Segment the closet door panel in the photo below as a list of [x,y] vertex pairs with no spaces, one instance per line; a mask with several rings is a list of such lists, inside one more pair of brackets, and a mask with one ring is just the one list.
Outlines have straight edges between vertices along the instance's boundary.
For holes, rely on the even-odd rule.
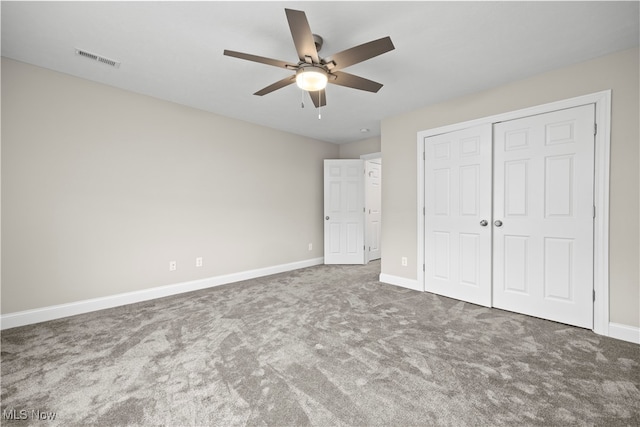
[[594,105],[577,107],[500,123],[494,125],[494,200],[493,303],[495,307],[582,327],[593,328],[593,231]]
[[425,138],[425,290],[449,297],[486,306],[491,306],[491,227],[480,223],[490,224],[491,215],[491,125],[485,125],[436,136]]

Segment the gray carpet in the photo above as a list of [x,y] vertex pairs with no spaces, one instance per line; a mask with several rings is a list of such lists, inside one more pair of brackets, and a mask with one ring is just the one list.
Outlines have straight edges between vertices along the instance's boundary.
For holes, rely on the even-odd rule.
[[[597,335],[590,331],[378,283],[379,261],[365,266],[319,266],[196,292],[3,331],[1,365],[3,425],[234,425],[401,426],[640,425],[640,346]],[[52,411],[56,419],[41,421]]]

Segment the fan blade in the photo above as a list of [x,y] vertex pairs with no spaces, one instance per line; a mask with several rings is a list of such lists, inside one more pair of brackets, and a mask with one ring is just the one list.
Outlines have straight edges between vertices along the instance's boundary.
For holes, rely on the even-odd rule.
[[262,96],[289,85],[295,82],[295,75],[293,76],[289,76],[270,85],[253,94],[255,95]]
[[316,64],[320,62],[311,30],[305,14],[304,12],[290,9],[285,9],[286,14],[292,36],[300,61],[307,62],[305,58],[308,55],[312,60]]
[[395,49],[390,37],[385,37],[380,39],[363,44],[343,51],[335,54],[327,58],[325,58],[324,63],[328,64],[332,62],[336,65],[328,68],[332,71],[342,69],[369,59]]
[[290,64],[286,62],[274,59],[234,51],[224,50],[224,55],[234,57],[251,61],[288,69],[295,69],[297,65]]
[[336,76],[335,80],[330,78],[328,82],[334,84],[351,88],[372,92],[377,92],[384,86],[377,82],[363,78],[358,76],[343,72],[338,71],[331,74]]
[[316,108],[327,105],[326,104],[326,93],[324,89],[323,90],[311,92],[313,91],[308,92]]

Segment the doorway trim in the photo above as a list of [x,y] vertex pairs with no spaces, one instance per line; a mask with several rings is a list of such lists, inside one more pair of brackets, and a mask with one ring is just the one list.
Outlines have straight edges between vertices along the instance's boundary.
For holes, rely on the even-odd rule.
[[[364,234],[365,246],[365,265],[374,260],[381,259],[381,191],[382,177],[381,173],[382,165],[382,157],[375,157],[364,161],[365,176],[364,179],[364,205],[365,209],[364,216],[364,224],[365,230]],[[375,178],[371,177],[372,171],[369,169],[377,166],[380,173],[378,180],[378,184],[377,188],[371,183]],[[372,207],[377,208],[377,219],[378,217],[377,227],[373,228],[371,224]],[[372,236],[377,235],[377,247],[373,260],[372,253]],[[376,233],[374,228],[378,228]]]
[[425,205],[424,188],[425,161],[424,156],[424,138],[484,124],[491,124],[588,104],[595,104],[595,120],[597,127],[595,138],[594,199],[595,208],[594,231],[594,282],[595,300],[593,304],[593,331],[598,334],[609,336],[609,200],[610,158],[611,108],[611,90],[594,93],[499,114],[417,132],[417,241],[417,284],[424,292],[424,209]]
[[360,159],[364,160],[368,160],[381,159],[382,157],[382,152],[376,152],[374,153],[364,154],[360,155]]

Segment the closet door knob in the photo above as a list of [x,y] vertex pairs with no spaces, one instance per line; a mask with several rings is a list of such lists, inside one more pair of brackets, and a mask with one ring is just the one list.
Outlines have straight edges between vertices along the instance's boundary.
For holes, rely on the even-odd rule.
[[488,221],[486,220],[481,220],[480,223],[481,226],[486,227],[488,225]]
[[498,220],[497,219],[494,223],[495,226],[497,227],[501,227],[503,225],[502,221]]
[[328,216],[326,216],[325,219],[328,220],[331,218]]

